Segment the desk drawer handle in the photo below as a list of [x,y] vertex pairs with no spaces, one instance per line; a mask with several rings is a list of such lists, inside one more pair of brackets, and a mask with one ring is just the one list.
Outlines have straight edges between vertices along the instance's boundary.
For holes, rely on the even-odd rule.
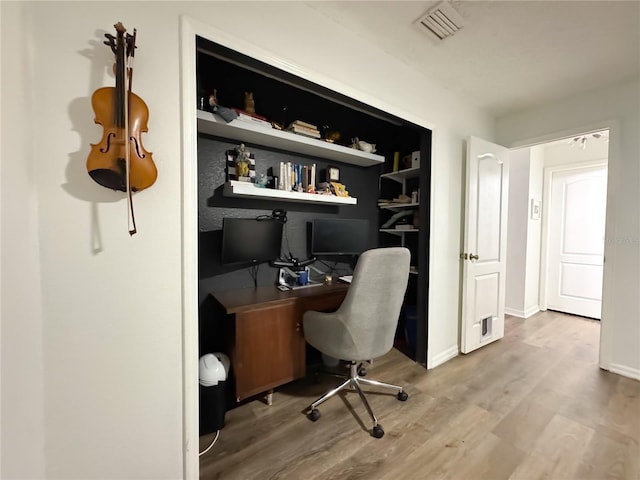
[[301,326],[300,322],[296,322],[296,332],[300,332],[301,330]]

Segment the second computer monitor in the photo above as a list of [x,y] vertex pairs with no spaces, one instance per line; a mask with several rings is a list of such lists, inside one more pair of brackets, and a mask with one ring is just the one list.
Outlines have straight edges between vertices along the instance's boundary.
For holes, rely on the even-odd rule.
[[311,222],[310,237],[311,235],[310,248],[310,253],[314,256],[356,256],[369,249],[371,245],[369,227],[369,221],[365,219],[350,219],[316,218]]

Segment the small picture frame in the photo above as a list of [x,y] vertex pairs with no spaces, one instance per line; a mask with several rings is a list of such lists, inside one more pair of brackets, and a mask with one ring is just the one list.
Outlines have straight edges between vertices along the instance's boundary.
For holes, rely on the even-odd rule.
[[541,216],[541,203],[539,200],[531,199],[531,219],[534,220],[539,220]]

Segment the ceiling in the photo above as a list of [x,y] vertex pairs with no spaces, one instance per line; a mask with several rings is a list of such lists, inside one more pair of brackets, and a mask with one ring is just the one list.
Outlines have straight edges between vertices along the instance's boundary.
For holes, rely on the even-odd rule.
[[499,117],[545,103],[640,78],[640,0],[617,1],[473,0],[449,2],[465,21],[463,28],[451,37],[439,42],[420,29],[415,21],[440,1],[411,1],[321,1],[307,2],[310,6],[476,106],[487,109],[492,115]]

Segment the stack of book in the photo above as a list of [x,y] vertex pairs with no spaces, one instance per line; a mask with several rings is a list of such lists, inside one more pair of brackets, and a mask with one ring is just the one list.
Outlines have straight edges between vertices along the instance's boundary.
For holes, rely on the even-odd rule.
[[239,109],[234,108],[235,113],[239,116],[235,119],[243,122],[261,126],[268,128],[272,128],[271,124],[266,117],[250,112]]
[[294,120],[285,130],[298,134],[303,135],[314,138],[321,138],[320,132],[315,125],[299,120]]
[[315,193],[316,175],[316,164],[306,165],[297,164],[290,162],[280,162],[279,175],[279,190],[294,191],[309,193]]

